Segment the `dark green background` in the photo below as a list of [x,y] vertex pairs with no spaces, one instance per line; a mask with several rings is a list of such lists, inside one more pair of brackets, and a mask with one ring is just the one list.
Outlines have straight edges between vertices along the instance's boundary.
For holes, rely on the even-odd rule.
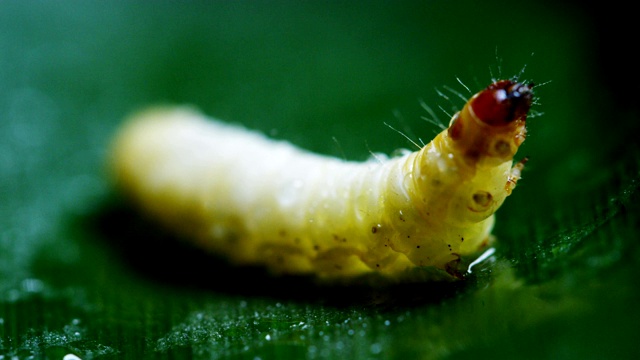
[[[640,350],[640,292],[637,288],[639,198],[637,70],[629,49],[632,12],[609,2],[594,10],[573,3],[498,1],[432,1],[421,2],[255,1],[246,2],[94,1],[0,1],[0,359],[61,359],[70,352],[84,359],[149,358],[245,359],[296,358],[321,359],[452,359],[481,358],[574,359],[630,358]],[[498,77],[534,81],[538,101],[528,125],[530,135],[517,157],[530,156],[523,179],[497,215],[496,234],[499,238],[496,257],[459,284],[416,284],[380,289],[316,285],[307,279],[271,279],[259,269],[236,269],[175,240],[134,211],[111,187],[103,164],[109,140],[125,115],[141,107],[158,103],[194,104],[211,116],[245,125],[313,151],[363,161],[371,151],[388,153],[411,144],[384,122],[417,140],[429,141],[438,129],[420,119],[428,114],[420,105],[421,99],[435,109],[442,122],[464,103],[455,93],[470,96],[457,79],[476,92]]]

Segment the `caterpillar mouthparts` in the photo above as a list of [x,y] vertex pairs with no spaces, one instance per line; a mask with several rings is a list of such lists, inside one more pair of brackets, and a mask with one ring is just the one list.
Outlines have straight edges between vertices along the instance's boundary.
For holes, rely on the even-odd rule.
[[140,209],[156,218],[171,230],[206,250],[227,257],[233,264],[262,265],[276,274],[309,274],[325,280],[353,279],[362,275],[377,274],[393,279],[404,279],[416,269],[434,270],[437,280],[462,278],[470,263],[493,244],[494,214],[520,179],[526,158],[514,165],[513,158],[526,136],[525,121],[533,100],[532,86],[501,79],[470,98],[463,108],[453,116],[449,126],[419,151],[384,160],[361,162],[347,161],[302,150],[286,142],[272,140],[259,133],[209,118],[189,107],[154,107],[132,115],[115,137],[109,156],[109,164],[116,184]]

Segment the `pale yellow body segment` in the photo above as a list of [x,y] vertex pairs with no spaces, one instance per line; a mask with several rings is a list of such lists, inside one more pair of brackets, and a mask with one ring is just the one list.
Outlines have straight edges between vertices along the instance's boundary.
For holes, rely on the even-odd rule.
[[314,274],[321,278],[344,278],[373,272],[396,277],[417,266],[447,270],[463,256],[474,256],[490,244],[495,212],[510,192],[504,189],[512,173],[512,159],[499,164],[468,166],[450,142],[446,129],[420,151],[382,161],[350,162],[301,150],[288,143],[269,139],[263,135],[208,118],[190,108],[152,108],[132,117],[118,134],[112,148],[110,164],[118,184],[141,208],[184,237],[239,264],[264,265],[275,273]]

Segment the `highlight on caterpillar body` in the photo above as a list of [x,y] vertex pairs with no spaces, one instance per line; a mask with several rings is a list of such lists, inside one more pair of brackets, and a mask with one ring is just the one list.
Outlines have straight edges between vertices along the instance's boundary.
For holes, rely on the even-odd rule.
[[515,187],[527,158],[514,164],[514,157],[526,134],[525,121],[533,100],[532,85],[501,79],[470,98],[461,110],[452,117],[449,127],[418,151],[379,161],[354,162],[311,153],[286,142],[272,140],[257,132],[209,118],[190,107],[155,107],[135,114],[125,123],[113,142],[109,162],[116,184],[136,205],[176,233],[203,248],[228,258],[231,263],[264,266],[275,274],[311,275],[328,280],[348,279],[372,273],[399,280],[416,269],[426,269],[438,279],[460,279],[466,271],[460,264],[468,264],[489,248],[493,241],[494,214]]

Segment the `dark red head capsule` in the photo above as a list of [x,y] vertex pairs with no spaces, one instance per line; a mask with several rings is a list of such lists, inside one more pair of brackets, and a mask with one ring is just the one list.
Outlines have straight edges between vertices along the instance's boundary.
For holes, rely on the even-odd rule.
[[475,116],[480,120],[489,125],[503,125],[519,119],[524,121],[532,103],[533,95],[531,91],[533,84],[527,85],[507,80],[501,80],[490,85],[483,91],[480,92],[469,104]]

